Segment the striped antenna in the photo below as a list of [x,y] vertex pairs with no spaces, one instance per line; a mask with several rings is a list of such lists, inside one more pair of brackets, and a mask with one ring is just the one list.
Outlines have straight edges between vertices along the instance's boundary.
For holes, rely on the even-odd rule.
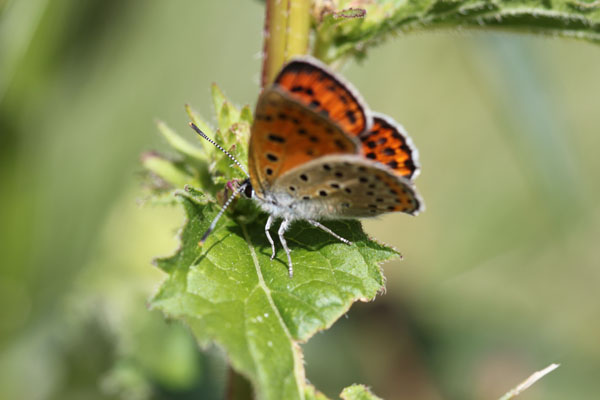
[[203,235],[201,239],[197,245],[202,246],[205,241],[210,234],[214,229],[218,221],[232,202],[234,198],[238,196],[241,192],[245,190],[250,181],[246,180],[235,190],[225,203],[222,208],[213,220],[207,231]]
[[188,124],[203,138],[220,150],[232,160],[244,173],[248,178],[250,176],[244,167],[235,157],[209,137],[203,132],[192,122]]

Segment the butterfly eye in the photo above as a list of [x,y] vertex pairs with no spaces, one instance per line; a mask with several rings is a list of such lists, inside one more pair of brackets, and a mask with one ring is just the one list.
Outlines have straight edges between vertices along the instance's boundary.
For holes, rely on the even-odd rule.
[[248,183],[244,190],[244,195],[249,198],[252,198],[253,192],[253,190],[251,185],[248,180]]

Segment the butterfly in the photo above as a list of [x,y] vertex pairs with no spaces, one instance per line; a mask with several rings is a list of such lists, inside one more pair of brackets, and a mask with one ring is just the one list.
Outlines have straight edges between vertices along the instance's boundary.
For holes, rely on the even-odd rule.
[[319,220],[372,217],[391,212],[401,212],[416,215],[425,208],[413,182],[419,173],[418,152],[403,128],[390,117],[370,111],[355,88],[320,62],[310,57],[301,57],[290,60],[280,71],[273,84],[259,95],[249,141],[248,172],[236,159],[191,123],[196,132],[227,154],[248,176],[227,201],[201,240],[204,242],[231,201],[242,192],[256,201],[260,208],[269,214],[265,227],[265,234],[271,246],[273,260],[276,254],[276,247],[270,231],[275,219],[283,219],[277,232],[281,244],[287,256],[289,277],[293,277],[293,264],[291,254],[284,235],[294,221],[303,220],[325,231],[346,244],[353,244],[323,225]]

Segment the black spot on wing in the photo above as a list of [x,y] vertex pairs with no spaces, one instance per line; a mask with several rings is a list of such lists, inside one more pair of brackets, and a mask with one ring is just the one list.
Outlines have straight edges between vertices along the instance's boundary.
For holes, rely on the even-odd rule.
[[354,124],[357,122],[356,117],[354,113],[355,112],[351,110],[347,110],[349,111],[346,111],[346,116],[351,123]]
[[347,146],[346,143],[339,139],[336,139],[334,142],[336,146],[339,149],[343,151],[345,151],[347,150]]
[[273,142],[280,143],[285,143],[285,141],[286,141],[284,137],[277,135],[273,133],[269,133],[267,137],[267,139]]

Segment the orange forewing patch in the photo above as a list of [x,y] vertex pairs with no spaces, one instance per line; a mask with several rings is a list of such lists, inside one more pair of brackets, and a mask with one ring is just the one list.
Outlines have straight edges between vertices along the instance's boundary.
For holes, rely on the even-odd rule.
[[281,91],[276,88],[271,88],[263,92],[259,99],[251,132],[249,151],[250,178],[254,189],[260,191],[271,186],[275,179],[291,169],[324,155],[333,154],[356,154],[360,145],[342,131],[340,127],[332,123],[326,118],[310,110],[288,97],[287,93]]
[[354,89],[343,83],[331,73],[322,67],[305,61],[297,60],[289,63],[285,66],[275,80],[275,84],[285,90],[293,98],[318,113],[328,118],[341,127],[346,133],[356,136],[368,130],[369,121],[365,109]]

